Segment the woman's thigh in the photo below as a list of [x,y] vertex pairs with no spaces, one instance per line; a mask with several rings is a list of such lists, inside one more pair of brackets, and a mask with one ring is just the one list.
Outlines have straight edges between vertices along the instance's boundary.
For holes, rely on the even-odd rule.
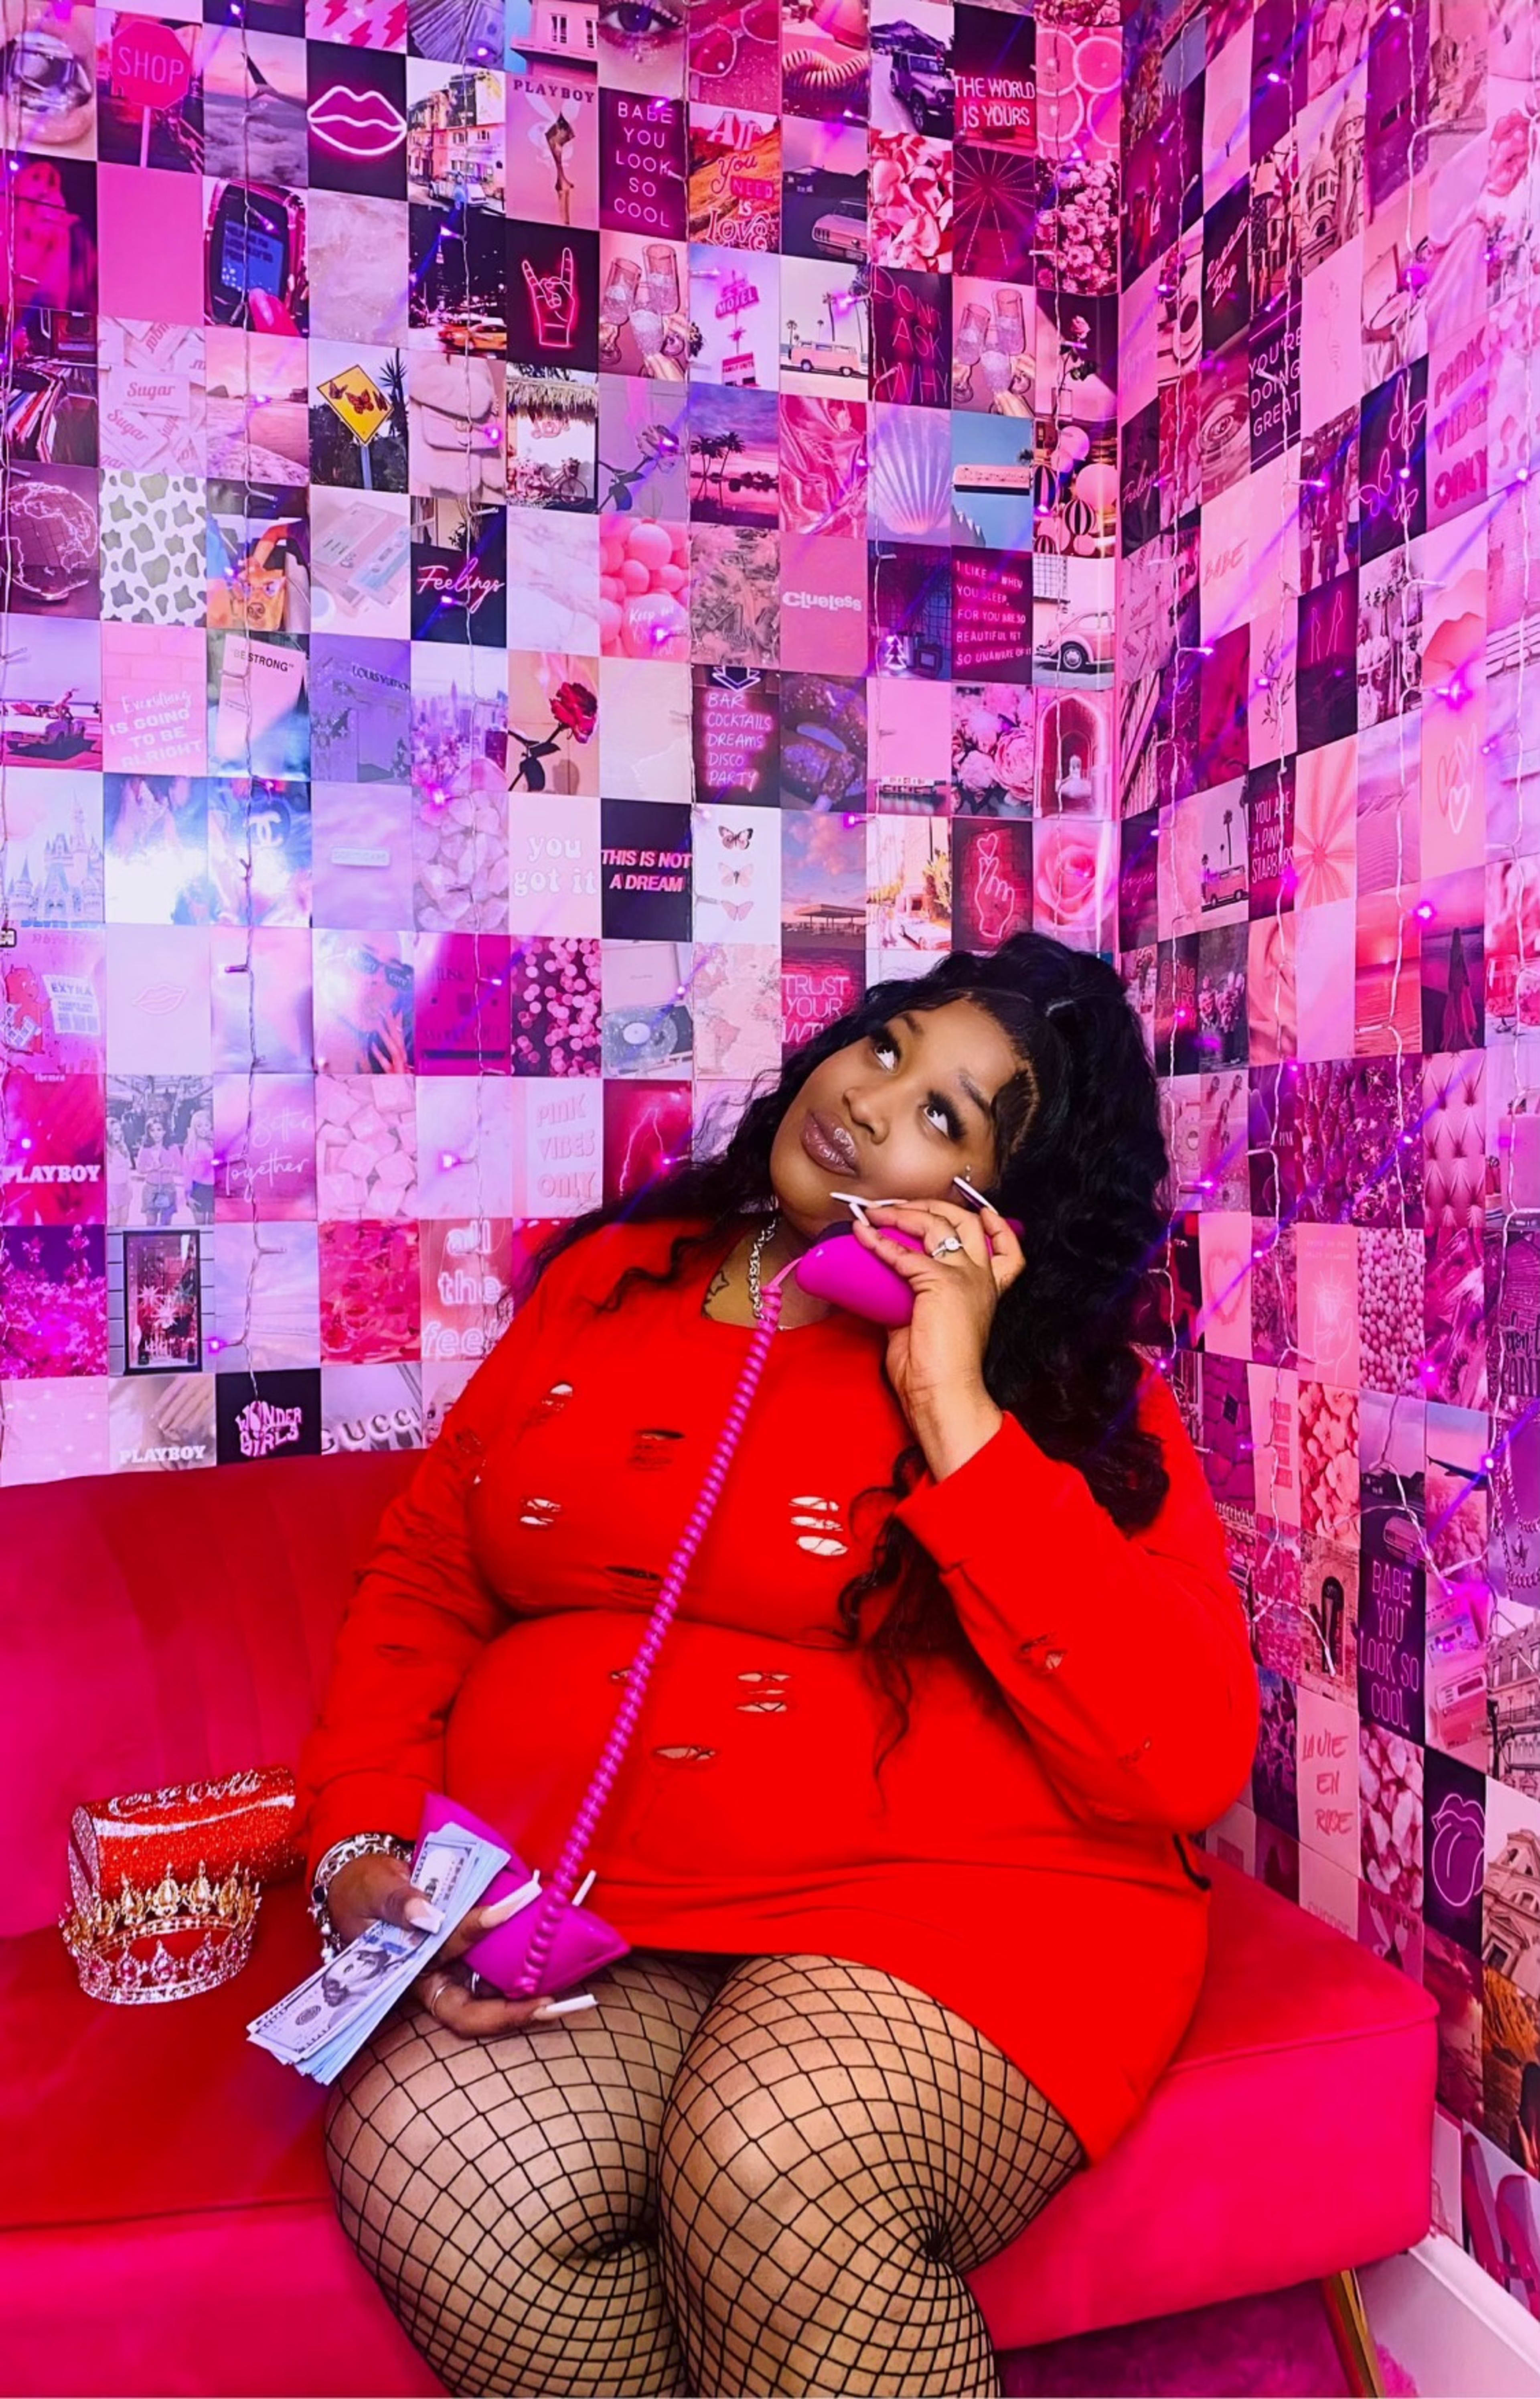
[[[693,2034],[734,1961],[636,1950],[591,1979],[599,2006],[534,2031],[469,2040],[409,2003],[378,2029],[333,2086],[325,2122],[327,2161],[343,2225],[410,2332],[453,2387],[534,2387],[497,2371],[513,2349],[547,2391],[561,2388],[564,2363],[601,2360],[622,2316],[659,2318],[638,2284],[651,2271],[638,2253],[655,2233],[657,2156],[668,2094]],[[633,2322],[633,2338],[667,2342],[668,2325]],[[649,2387],[634,2353],[638,2388]]]
[[690,2043],[665,2111],[660,2187],[666,2285],[704,2388],[745,2390],[984,2390],[992,2368],[981,2317],[961,2279],[1007,2246],[1083,2159],[1075,2135],[1020,2068],[962,2017],[883,1971],[814,1955],[745,1959],[723,1984]]
[[633,1951],[589,1980],[599,2005],[547,2027],[473,2040],[448,2029],[411,2001],[393,2013],[345,2067],[331,2092],[326,2117],[326,2152],[340,2202],[358,2216],[361,2232],[415,2194],[426,2214],[432,2205],[439,2172],[434,2162],[439,2145],[451,2144],[439,2167],[453,2180],[469,2159],[498,2174],[509,2159],[567,2154],[577,2163],[586,2149],[604,2175],[601,2205],[627,2215],[642,2209],[650,2195],[666,2099],[692,2036],[734,1961],[682,1953]]

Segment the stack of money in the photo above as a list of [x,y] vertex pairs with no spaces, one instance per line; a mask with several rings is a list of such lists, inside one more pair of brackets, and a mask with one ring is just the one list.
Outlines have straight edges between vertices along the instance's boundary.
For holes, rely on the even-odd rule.
[[[316,2081],[329,2085],[426,1967],[508,1860],[509,1853],[452,1822],[421,1842],[412,1868],[412,1880],[439,1913],[440,1928],[436,1933],[376,1921],[325,1966],[248,2026],[249,2039]],[[541,1888],[535,1875],[517,1897],[532,1903]]]

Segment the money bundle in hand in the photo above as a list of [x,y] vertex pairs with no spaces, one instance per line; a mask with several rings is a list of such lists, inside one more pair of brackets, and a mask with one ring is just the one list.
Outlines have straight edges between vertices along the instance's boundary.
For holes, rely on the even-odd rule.
[[443,1920],[437,1933],[377,1921],[317,1972],[248,2026],[248,2038],[314,2080],[329,2085],[421,1972],[507,1863],[510,1853],[452,1823],[432,1833],[420,1846],[412,1868],[412,1883],[429,1898]]

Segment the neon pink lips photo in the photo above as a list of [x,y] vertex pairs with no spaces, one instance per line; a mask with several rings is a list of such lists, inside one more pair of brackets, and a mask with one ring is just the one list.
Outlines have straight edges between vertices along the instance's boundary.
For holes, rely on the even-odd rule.
[[342,83],[332,85],[308,110],[309,131],[317,140],[343,156],[360,160],[376,160],[386,156],[400,144],[408,129],[405,117],[388,98],[375,91],[358,91]]

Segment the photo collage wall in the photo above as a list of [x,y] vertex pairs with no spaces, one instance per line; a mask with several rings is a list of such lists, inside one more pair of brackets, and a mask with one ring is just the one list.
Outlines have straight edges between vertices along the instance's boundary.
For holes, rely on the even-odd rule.
[[1526,0],[1215,0],[1207,7],[1141,6],[1125,22],[1120,265],[1117,763],[1118,956],[1162,1073],[1181,1213],[1169,1262],[1176,1382],[1224,1518],[1262,1674],[1264,1721],[1250,1791],[1209,1844],[1425,1984],[1440,2007],[1435,2220],[1540,2313],[1540,17]]
[[1180,1213],[1163,1270],[1178,1391],[1225,1520],[1265,1691],[1253,1787],[1210,1845],[1425,1981],[1441,2005],[1438,2214],[1496,2272],[1540,2194],[1540,460],[1536,454],[1540,68],[1529,0],[1046,0],[1032,12],[955,0],[0,0],[0,1484],[422,1443],[512,1315],[524,1260],[549,1227],[721,1137],[749,1091],[863,986],[1030,927],[1118,959],[1159,1070]]
[[930,0],[0,0],[0,304],[6,317],[0,602],[0,1484],[422,1443],[509,1319],[524,1260],[548,1228],[723,1134],[750,1087],[881,974],[920,974],[954,942],[991,946],[1028,923],[1110,955],[1115,941],[1113,731],[1120,39],[1113,0],[1060,0],[1038,14]]

